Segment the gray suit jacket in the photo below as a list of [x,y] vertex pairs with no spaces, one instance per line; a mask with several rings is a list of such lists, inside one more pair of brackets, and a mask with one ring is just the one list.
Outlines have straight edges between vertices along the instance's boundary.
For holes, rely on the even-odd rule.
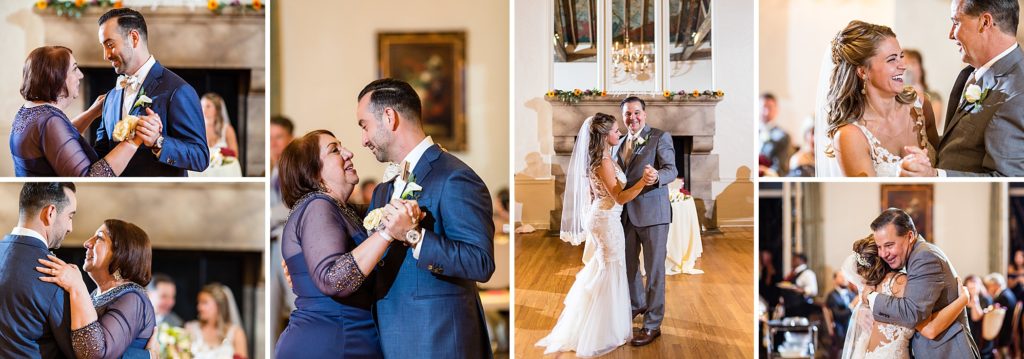
[[[878,294],[872,307],[874,319],[878,321],[913,328],[920,322],[951,303],[958,297],[956,274],[942,250],[920,238],[914,244],[906,264],[907,280],[903,299],[882,294]],[[911,342],[914,356],[918,358],[979,358],[980,354],[970,332],[965,309],[954,323],[932,341],[915,332]]]
[[675,154],[671,136],[664,131],[647,126],[641,130],[640,138],[644,138],[646,142],[642,145],[634,147],[633,157],[628,166],[624,164],[623,152],[625,147],[620,144],[615,151],[618,163],[625,173],[627,180],[625,188],[629,188],[638,181],[642,180],[645,166],[650,165],[658,170],[659,181],[655,185],[645,187],[637,197],[624,205],[623,216],[636,226],[641,227],[671,223],[671,210],[667,185],[676,179],[678,173],[675,162]]
[[969,105],[963,99],[962,90],[970,72],[965,69],[961,74],[950,96],[950,105],[943,135],[938,144],[933,144],[937,151],[937,168],[944,169],[948,176],[1024,176],[1024,95],[1024,51],[1019,47],[995,63],[975,84],[989,91],[978,109],[968,109]]

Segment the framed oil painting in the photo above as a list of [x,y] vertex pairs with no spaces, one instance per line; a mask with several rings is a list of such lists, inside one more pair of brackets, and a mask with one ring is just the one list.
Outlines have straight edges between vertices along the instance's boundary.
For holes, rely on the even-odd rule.
[[930,184],[916,184],[912,185],[881,185],[881,211],[890,208],[897,208],[902,209],[910,215],[920,235],[930,242],[935,242],[932,236],[934,197],[934,187]]
[[378,64],[380,77],[390,77],[409,82],[420,96],[423,107],[422,125],[427,135],[432,136],[434,142],[449,150],[462,151],[467,149],[466,136],[465,103],[465,52],[466,36],[465,32],[449,32],[378,33]]

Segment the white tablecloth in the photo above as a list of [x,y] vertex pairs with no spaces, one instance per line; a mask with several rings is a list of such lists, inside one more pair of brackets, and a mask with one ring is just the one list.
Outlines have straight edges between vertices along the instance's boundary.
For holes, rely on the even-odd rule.
[[673,275],[682,273],[689,274],[701,274],[704,272],[694,268],[696,259],[700,257],[703,251],[701,235],[701,228],[695,204],[695,200],[691,197],[690,199],[679,201],[672,203],[672,221],[669,228],[666,261],[666,275]]
[[[667,275],[673,275],[682,273],[689,274],[704,274],[702,270],[694,268],[696,259],[700,257],[703,251],[700,233],[701,228],[695,204],[695,200],[691,197],[690,199],[678,201],[671,203],[672,209],[672,221],[669,226],[665,266]],[[592,256],[595,248],[591,244],[591,240],[588,236],[582,259],[585,264]],[[642,274],[646,275],[643,264],[643,252],[640,256],[640,269]]]
[[240,164],[237,160],[229,164],[208,168],[202,172],[198,172],[188,171],[189,177],[242,177],[242,173]]

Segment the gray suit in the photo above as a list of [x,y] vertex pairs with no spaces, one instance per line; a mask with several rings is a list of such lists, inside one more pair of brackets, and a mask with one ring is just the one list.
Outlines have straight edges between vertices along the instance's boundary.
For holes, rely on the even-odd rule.
[[[663,131],[646,126],[640,131],[640,138],[645,139],[646,143],[635,147],[632,158],[627,166],[623,157],[625,146],[620,145],[615,152],[619,164],[624,170],[627,180],[626,189],[642,179],[645,166],[650,165],[658,170],[658,183],[652,186],[646,186],[636,198],[625,204],[622,212],[623,226],[625,234],[625,246],[627,273],[633,312],[645,312],[644,329],[659,329],[664,316],[665,297],[665,268],[668,227],[671,220],[671,208],[669,200],[667,185],[676,179],[677,173],[675,162],[675,154],[671,136]],[[646,287],[639,272],[639,251],[643,250],[647,283]]]
[[[955,301],[959,294],[955,271],[951,266],[943,252],[939,248],[919,238],[914,244],[906,264],[907,280],[903,299],[879,293],[875,300],[873,309],[874,319],[878,321],[913,328],[921,321]],[[933,341],[915,332],[910,344],[916,358],[979,358],[980,354],[970,332],[965,309],[954,322]]]
[[969,105],[963,98],[962,93],[973,69],[970,65],[962,71],[951,93],[944,133],[938,144],[932,143],[937,150],[935,167],[946,170],[947,176],[1006,176],[1019,177],[1024,176],[1024,112],[1024,53],[1019,46],[990,67],[975,83],[982,89],[989,89],[986,97],[982,100],[980,109],[968,109]]

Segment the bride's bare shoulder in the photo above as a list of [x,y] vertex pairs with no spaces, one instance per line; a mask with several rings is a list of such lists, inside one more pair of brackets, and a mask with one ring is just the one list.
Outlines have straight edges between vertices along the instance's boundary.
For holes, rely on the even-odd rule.
[[869,146],[867,138],[857,125],[851,124],[847,124],[837,129],[833,139],[834,146],[841,151],[844,149],[854,149],[865,148]]

